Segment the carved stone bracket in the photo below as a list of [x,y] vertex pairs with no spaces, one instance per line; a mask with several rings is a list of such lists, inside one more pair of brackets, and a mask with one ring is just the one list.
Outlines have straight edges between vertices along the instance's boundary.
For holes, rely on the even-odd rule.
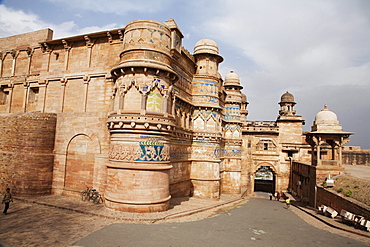
[[124,37],[124,36],[121,30],[118,30],[119,38],[120,36],[120,41],[123,41]]
[[31,57],[34,51],[35,50],[30,47],[27,47],[26,51],[28,56]]
[[89,75],[87,75],[83,76],[83,78],[84,84],[88,84],[90,82],[91,78]]
[[84,38],[86,42],[86,46],[89,48],[93,47],[93,46],[95,42],[96,41],[92,41],[89,36],[85,35]]
[[61,86],[65,86],[68,80],[67,78],[62,78],[60,79],[61,83]]
[[113,41],[113,38],[110,32],[108,30],[107,35],[109,44],[110,43],[114,42]]
[[67,41],[63,39],[62,42],[65,50],[70,50],[71,49],[71,45],[70,44],[69,45]]
[[49,52],[49,54],[52,50],[50,46],[48,44],[44,42],[42,45],[42,48],[43,52]]

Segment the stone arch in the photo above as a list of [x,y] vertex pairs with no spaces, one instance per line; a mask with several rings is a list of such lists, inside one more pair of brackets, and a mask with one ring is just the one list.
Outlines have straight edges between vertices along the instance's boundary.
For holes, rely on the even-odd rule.
[[204,120],[201,116],[197,116],[197,118],[196,116],[193,122],[193,126],[195,131],[199,130],[203,130],[205,129],[205,125]]
[[154,87],[149,91],[147,95],[146,110],[150,112],[157,112],[162,113],[163,111],[163,105],[164,99],[163,94],[160,89],[156,86],[157,87]]
[[136,111],[140,111],[141,107],[142,97],[142,95],[140,91],[138,86],[135,84],[133,83],[129,85],[126,92],[125,92],[123,96],[123,100],[124,104],[123,103],[123,108],[125,111],[130,110]]
[[91,187],[93,184],[94,177],[95,155],[100,152],[100,144],[96,137],[92,137],[86,134],[80,133],[75,135],[71,138],[66,146],[66,155],[64,185],[64,190],[81,190],[86,188],[86,186]]
[[232,138],[237,139],[241,138],[240,137],[240,130],[237,128],[235,128],[234,132],[233,130]]
[[268,162],[264,162],[266,161],[258,163],[255,167],[255,171],[259,170],[261,167],[265,166],[269,166],[275,174],[277,172],[276,168],[272,163]]
[[208,119],[207,118],[206,125],[207,131],[216,131],[217,121],[214,117],[214,116],[211,115]]
[[231,129],[229,127],[227,130],[226,128],[225,134],[225,138],[231,139],[233,135],[233,133]]
[[8,77],[12,76],[12,72],[13,60],[12,54],[9,52],[10,53],[6,53],[3,59],[2,66],[2,77]]
[[29,72],[27,71],[28,65],[28,61],[29,57],[26,51],[20,51],[18,56],[17,57],[15,71],[15,75],[19,76],[20,75],[25,75]]
[[[268,162],[261,162],[255,166],[254,173],[254,191],[258,191],[269,192],[274,193],[276,189],[276,178],[277,174],[276,167],[272,164]],[[266,173],[266,177],[265,178],[261,178],[257,177],[257,174],[265,169]],[[271,173],[271,179],[267,173]]]

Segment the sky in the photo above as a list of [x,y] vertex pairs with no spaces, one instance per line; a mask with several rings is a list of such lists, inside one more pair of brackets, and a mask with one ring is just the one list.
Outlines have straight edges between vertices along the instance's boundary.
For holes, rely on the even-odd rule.
[[220,72],[223,77],[232,70],[239,76],[248,101],[248,120],[258,120],[273,121],[277,119],[281,96],[287,91],[294,95],[297,113],[305,120],[304,131],[310,131],[316,114],[323,109],[325,104],[336,114],[344,131],[355,133],[348,145],[370,149],[370,0],[135,0],[0,0],[0,38],[47,28],[54,30],[54,39],[120,28],[124,28],[128,22],[138,19],[149,19],[163,22],[173,17],[184,36],[183,46],[192,53],[196,42],[205,38],[214,40],[219,45],[219,53],[224,59],[219,68]]

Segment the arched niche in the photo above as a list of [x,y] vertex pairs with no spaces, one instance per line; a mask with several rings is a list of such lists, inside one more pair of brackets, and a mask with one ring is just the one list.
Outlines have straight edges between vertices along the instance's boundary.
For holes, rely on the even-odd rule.
[[66,154],[65,177],[64,181],[64,185],[65,189],[70,190],[79,190],[86,189],[86,187],[92,187],[93,183],[94,171],[95,155],[99,149],[94,141],[88,135],[84,134],[77,134],[72,138],[68,144]]

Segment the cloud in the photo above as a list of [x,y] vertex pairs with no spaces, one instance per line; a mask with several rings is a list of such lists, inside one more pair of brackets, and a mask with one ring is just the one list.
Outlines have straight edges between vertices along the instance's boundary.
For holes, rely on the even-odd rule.
[[54,30],[54,39],[88,33],[90,33],[118,28],[116,23],[108,24],[100,27],[98,26],[88,26],[83,28],[79,28],[77,24],[73,21],[69,21],[57,24],[49,23],[42,21],[39,16],[33,13],[26,13],[21,10],[16,10],[7,7],[3,5],[0,5],[0,37],[5,37],[25,33],[43,29],[48,28]]
[[259,1],[247,0],[241,1],[230,0],[226,1],[215,1],[213,5],[209,5],[209,11],[214,14],[201,21],[197,27],[202,34],[219,42],[221,56],[228,58],[219,66],[224,75],[228,68],[233,68],[240,78],[249,102],[248,108],[250,120],[273,120],[278,114],[280,96],[287,90],[295,95],[297,114],[302,115],[306,122],[309,130],[316,113],[320,111],[326,102],[337,115],[344,129],[356,133],[352,140],[357,141],[356,145],[361,145],[366,148],[370,148],[369,143],[363,136],[370,138],[368,128],[370,121],[369,110],[370,70],[370,1],[366,0],[347,1],[343,0],[309,1],[294,0],[277,1],[271,0]]
[[77,1],[73,0],[48,0],[49,2],[56,3],[60,3],[66,5],[75,9],[79,9],[89,11],[104,13],[113,13],[117,15],[124,15],[130,12],[147,13],[151,13],[159,11],[167,6],[171,4],[171,0],[155,0],[157,1],[149,0],[142,0],[138,1],[126,0],[106,0],[103,2],[100,0],[81,0]]
[[38,16],[34,14],[30,13],[26,13],[20,10],[14,10],[10,8],[5,7],[4,5],[0,5],[0,37],[4,37],[32,31],[46,28],[44,22],[40,20]]
[[370,73],[369,66],[370,48],[369,44],[370,33],[364,30],[370,30],[370,18],[360,5],[352,4],[346,4],[342,1],[227,1],[227,7],[221,1],[213,8],[222,10],[213,17],[208,18],[203,25],[203,31],[242,51],[242,54],[254,63],[253,70],[246,69],[242,73],[252,79],[275,78],[274,82],[282,86],[289,86],[292,82],[304,85],[319,85],[324,81],[333,85],[353,83],[348,80],[352,75],[357,74],[357,83],[362,84],[367,83]]

